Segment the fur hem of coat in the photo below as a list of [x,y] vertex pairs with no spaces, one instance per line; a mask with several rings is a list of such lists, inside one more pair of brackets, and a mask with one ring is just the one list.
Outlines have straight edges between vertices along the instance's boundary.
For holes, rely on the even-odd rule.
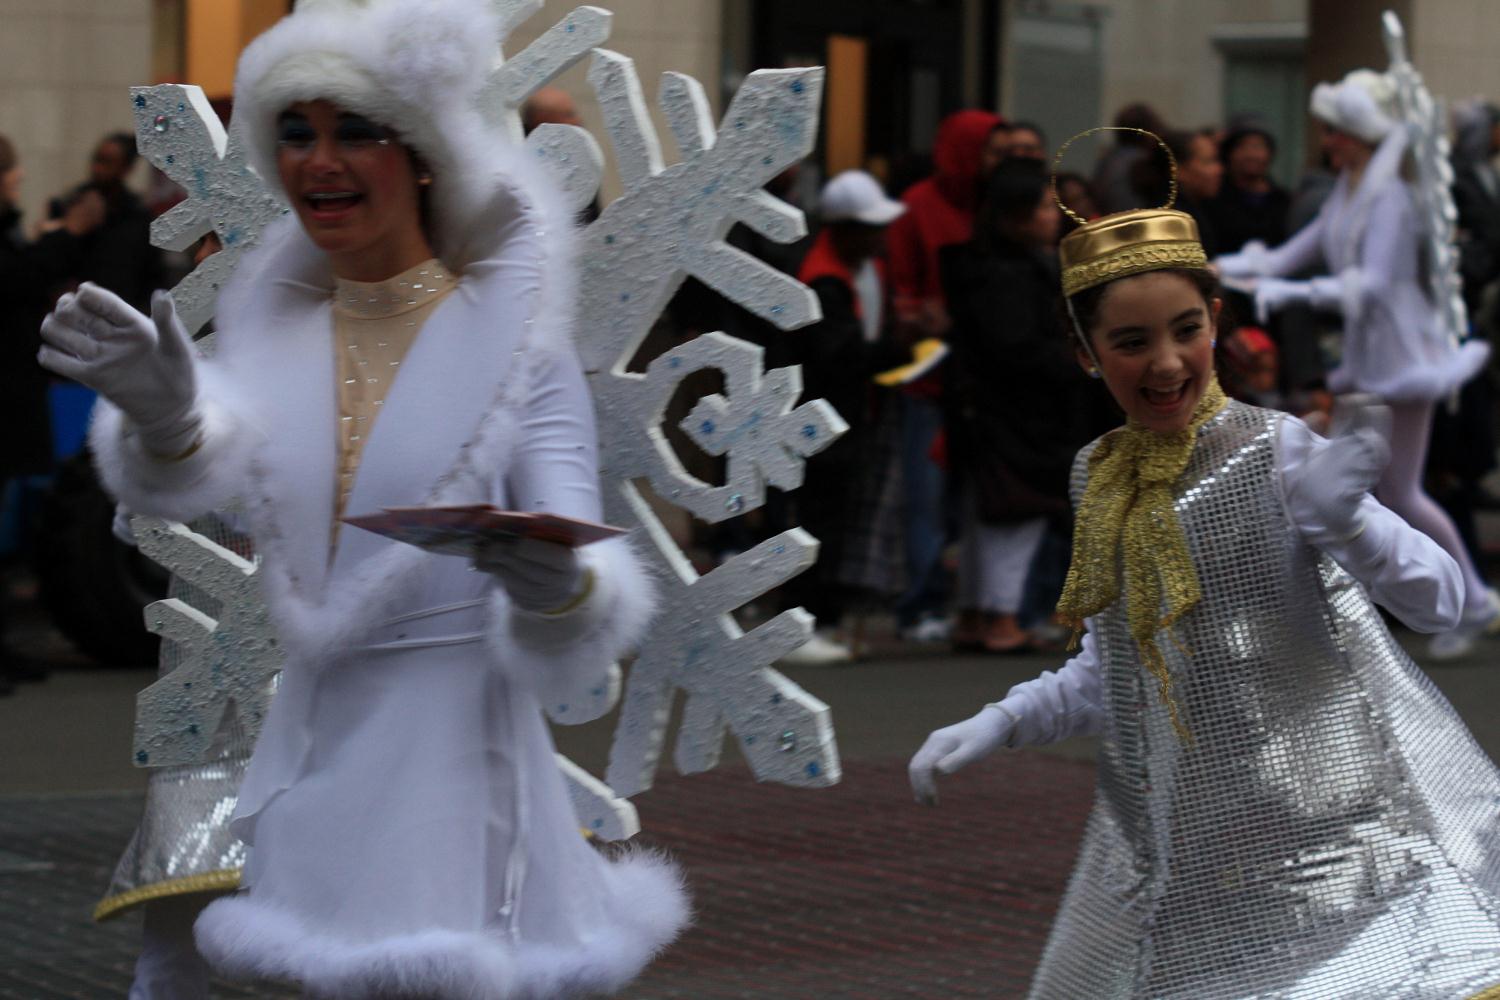
[[687,925],[691,918],[689,899],[679,870],[662,854],[637,850],[606,864],[611,903],[606,925],[595,928],[587,940],[572,946],[509,942],[502,931],[433,930],[360,942],[316,933],[291,913],[255,902],[253,892],[212,902],[196,923],[195,934],[199,949],[215,969],[228,976],[296,982],[313,997],[338,1000],[378,996],[407,996],[450,1000],[548,1000],[592,992],[613,992],[626,984]]

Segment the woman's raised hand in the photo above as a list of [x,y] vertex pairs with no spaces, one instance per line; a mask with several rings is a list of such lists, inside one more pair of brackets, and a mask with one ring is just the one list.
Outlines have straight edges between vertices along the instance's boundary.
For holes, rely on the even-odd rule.
[[152,298],[152,316],[145,316],[109,290],[87,282],[74,294],[64,295],[42,325],[38,362],[50,371],[93,388],[128,416],[147,451],[162,458],[176,457],[194,449],[203,423],[197,405],[197,383],[192,343],[177,316],[170,294],[159,291]]
[[1017,725],[1014,715],[994,705],[988,705],[972,718],[932,732],[908,765],[909,780],[917,801],[925,805],[936,805],[938,800],[935,773],[951,774],[987,756],[997,749],[1008,745]]

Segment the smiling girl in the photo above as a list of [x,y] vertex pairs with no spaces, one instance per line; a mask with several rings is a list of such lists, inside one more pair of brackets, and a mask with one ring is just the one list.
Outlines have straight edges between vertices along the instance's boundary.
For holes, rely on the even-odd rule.
[[1450,556],[1368,495],[1386,460],[1380,408],[1345,405],[1342,434],[1323,440],[1292,416],[1228,401],[1215,380],[1213,355],[1220,301],[1192,220],[1181,212],[1142,209],[1084,224],[1061,247],[1064,291],[1077,360],[1108,387],[1128,422],[1083,450],[1074,466],[1075,552],[1059,614],[1085,633],[1079,655],[962,722],[934,732],[911,761],[910,778],[919,801],[936,802],[935,773],[950,774],[996,750],[1089,735],[1100,738],[1098,789],[1079,860],[1030,992],[1033,1000],[1392,997],[1452,1000],[1500,984],[1499,775],[1445,700],[1395,643],[1372,601],[1425,632],[1450,627],[1462,608],[1462,579]]

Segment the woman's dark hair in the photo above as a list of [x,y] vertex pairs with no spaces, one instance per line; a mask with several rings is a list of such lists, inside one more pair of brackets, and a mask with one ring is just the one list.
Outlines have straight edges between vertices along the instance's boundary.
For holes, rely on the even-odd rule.
[[6,135],[0,134],[0,175],[7,173],[17,165],[17,156],[13,145]]
[[[1080,336],[1086,337],[1098,318],[1099,308],[1105,293],[1115,282],[1111,281],[1081,291],[1071,297],[1072,317],[1068,314],[1066,302],[1060,302],[1063,327],[1071,344]],[[1216,275],[1207,270],[1192,268],[1164,268],[1159,270],[1145,273],[1163,273],[1180,275],[1191,283],[1209,304],[1216,298],[1223,299],[1220,283]],[[1227,305],[1220,312],[1215,327],[1215,336],[1223,342],[1235,325]],[[1075,331],[1072,321],[1074,316],[1079,328]]]
[[977,219],[975,243],[982,250],[991,252],[1014,242],[1010,234],[1030,218],[1050,189],[1046,165],[1039,161],[1022,159],[1004,161],[993,170],[987,179]]

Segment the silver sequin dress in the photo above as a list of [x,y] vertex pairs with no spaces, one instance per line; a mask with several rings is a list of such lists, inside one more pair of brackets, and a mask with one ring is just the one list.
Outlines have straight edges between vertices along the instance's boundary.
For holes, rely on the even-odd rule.
[[[1176,627],[1186,654],[1163,640],[1181,710],[1196,744],[1181,744],[1138,657],[1120,603],[1095,619],[1103,715],[1096,800],[1077,864],[1030,993],[1031,1000],[1385,1000],[1462,1000],[1500,984],[1500,775],[1443,696],[1394,641],[1362,587],[1328,557],[1302,540],[1283,507],[1277,461],[1280,414],[1232,402],[1202,429],[1175,502],[1205,597]],[[1075,467],[1074,490],[1080,497],[1087,477],[1087,448]]]

